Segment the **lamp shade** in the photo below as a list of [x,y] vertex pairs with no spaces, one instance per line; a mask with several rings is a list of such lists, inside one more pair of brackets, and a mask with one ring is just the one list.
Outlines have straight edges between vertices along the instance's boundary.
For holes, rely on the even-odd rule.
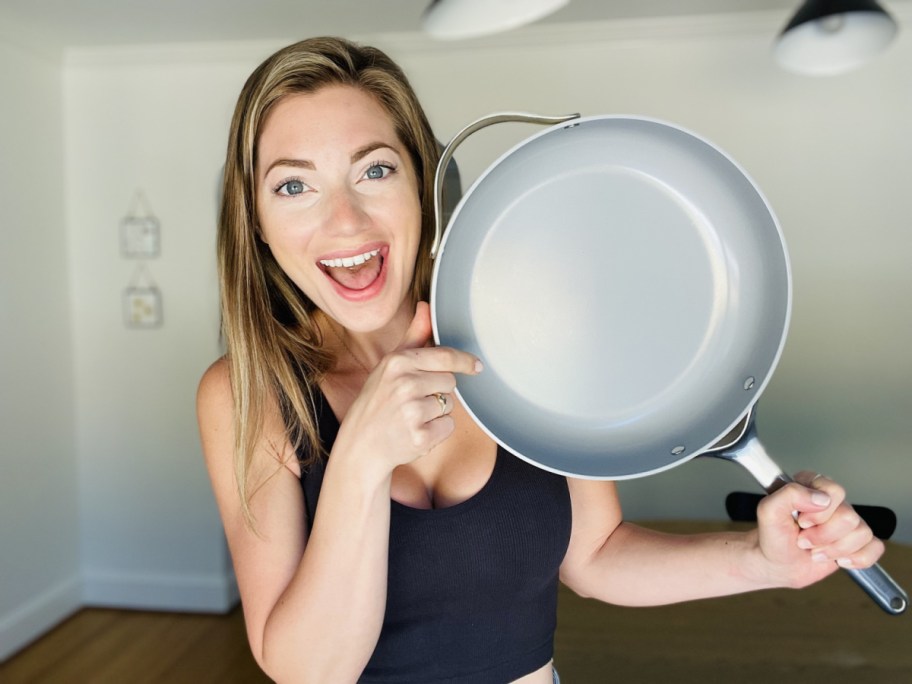
[[807,0],[782,31],[774,44],[773,53],[776,60],[783,68],[798,73],[810,75],[834,75],[857,68],[887,47],[896,35],[898,28],[892,17],[875,0]]
[[424,30],[436,38],[452,40],[475,37],[509,30],[535,21],[566,5],[570,0],[434,0],[425,12],[422,21]]

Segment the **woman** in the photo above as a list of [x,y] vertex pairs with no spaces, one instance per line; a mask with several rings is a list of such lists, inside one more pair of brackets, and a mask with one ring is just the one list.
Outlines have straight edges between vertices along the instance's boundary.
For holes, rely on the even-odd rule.
[[250,76],[237,103],[227,156],[218,245],[223,325],[229,353],[208,370],[201,381],[197,406],[205,458],[231,550],[252,651],[264,671],[278,682],[550,682],[558,578],[579,594],[626,605],[659,604],[765,588],[806,586],[843,566],[867,567],[876,561],[884,547],[848,505],[837,483],[807,474],[765,499],[758,512],[759,530],[743,533],[672,537],[625,524],[613,483],[566,478],[535,468],[499,449],[468,416],[453,394],[457,375],[484,372],[481,361],[460,350],[432,347],[428,306],[432,183],[439,148],[403,72],[381,52],[333,38],[305,40],[273,55]]

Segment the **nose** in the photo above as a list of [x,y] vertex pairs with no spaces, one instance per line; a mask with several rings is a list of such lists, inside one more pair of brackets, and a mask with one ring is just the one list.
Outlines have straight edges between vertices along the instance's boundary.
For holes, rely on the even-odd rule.
[[333,233],[340,235],[354,235],[365,230],[370,225],[370,218],[363,205],[360,197],[355,193],[347,189],[341,188],[333,193],[330,200],[330,210],[327,217],[327,229]]

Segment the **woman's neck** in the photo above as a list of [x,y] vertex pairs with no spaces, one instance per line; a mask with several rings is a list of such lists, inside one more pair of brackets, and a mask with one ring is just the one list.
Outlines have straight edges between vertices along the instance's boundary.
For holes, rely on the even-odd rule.
[[399,347],[405,335],[415,308],[407,303],[386,326],[379,330],[366,332],[352,331],[345,328],[338,322],[325,314],[320,315],[320,325],[324,332],[324,345],[335,354],[336,360],[333,370],[337,372],[360,372],[365,375],[369,374],[382,358]]

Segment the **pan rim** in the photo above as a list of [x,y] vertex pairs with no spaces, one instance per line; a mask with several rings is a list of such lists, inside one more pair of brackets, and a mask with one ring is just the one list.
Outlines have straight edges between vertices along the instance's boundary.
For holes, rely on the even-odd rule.
[[589,116],[550,126],[518,142],[502,154],[479,175],[464,194],[451,215],[443,235],[432,273],[430,304],[433,338],[436,345],[441,344],[438,296],[442,266],[446,261],[447,247],[454,238],[451,228],[457,223],[467,204],[486,180],[520,150],[564,129],[606,122],[631,122],[669,129],[690,138],[720,157],[739,174],[759,201],[768,216],[768,223],[773,227],[780,246],[783,272],[784,304],[781,327],[770,362],[762,377],[757,377],[747,399],[735,418],[721,425],[713,439],[700,443],[699,447],[689,448],[676,458],[671,458],[658,465],[640,470],[600,474],[584,473],[556,466],[528,454],[512,445],[491,429],[458,385],[454,391],[475,423],[498,444],[521,459],[550,472],[582,479],[607,480],[618,480],[639,478],[667,470],[691,459],[708,449],[733,428],[756,403],[768,385],[784,351],[792,314],[793,284],[790,258],[781,225],[767,197],[743,166],[716,144],[688,128],[657,118],[639,115],[617,114],[603,114]]

